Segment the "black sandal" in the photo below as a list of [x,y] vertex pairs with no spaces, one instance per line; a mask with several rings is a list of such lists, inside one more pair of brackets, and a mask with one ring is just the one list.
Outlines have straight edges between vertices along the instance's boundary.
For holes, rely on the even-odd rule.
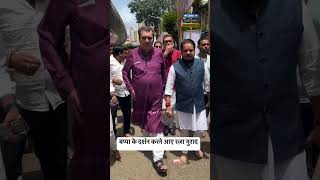
[[154,167],[158,174],[162,175],[166,175],[167,171],[167,168],[163,168],[163,166],[165,166],[163,162],[163,160],[159,160],[153,163],[153,167]]

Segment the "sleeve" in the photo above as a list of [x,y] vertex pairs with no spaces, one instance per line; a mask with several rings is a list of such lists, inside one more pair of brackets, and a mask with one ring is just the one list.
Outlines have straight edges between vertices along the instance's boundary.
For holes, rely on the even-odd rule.
[[304,31],[302,37],[301,45],[300,47],[299,68],[301,80],[309,97],[316,96],[320,95],[320,65],[319,54],[320,56],[319,40],[316,33],[315,28],[313,24],[312,19],[308,11],[307,7],[303,2],[303,19]]
[[161,52],[161,68],[162,82],[163,87],[165,87],[166,83],[166,77],[167,79],[166,74],[166,70],[164,60],[163,54]]
[[111,71],[110,73],[110,94],[113,94],[115,91],[115,89],[113,85],[112,80]]
[[131,81],[131,72],[133,64],[133,57],[132,53],[130,53],[124,66],[122,70],[122,72],[123,80],[129,92],[132,94],[133,88]]
[[210,92],[210,73],[208,68],[205,62],[204,65],[204,70],[205,68],[204,77],[204,91],[208,93]]
[[9,74],[8,69],[5,62],[6,62],[7,58],[7,57],[4,52],[4,48],[1,46],[3,45],[1,39],[0,40],[0,52],[1,50],[0,57],[0,99],[7,95],[14,95],[15,93],[15,82],[12,81]]
[[166,84],[165,91],[165,95],[167,95],[172,96],[174,88],[175,81],[176,77],[174,68],[172,65],[169,70],[169,71]]
[[110,78],[116,77],[118,72],[117,71],[117,67],[110,59]]
[[10,94],[14,94],[14,86],[15,86],[14,82],[12,82],[9,75],[4,66],[0,66],[0,85],[1,83],[0,90],[0,99],[5,96]]
[[40,49],[43,60],[60,94],[63,98],[67,97],[74,88],[74,84],[69,71],[68,64],[67,56],[64,48],[65,32],[66,28],[69,23],[72,11],[74,7],[71,1],[67,0],[55,0],[50,2],[46,12],[38,28]]

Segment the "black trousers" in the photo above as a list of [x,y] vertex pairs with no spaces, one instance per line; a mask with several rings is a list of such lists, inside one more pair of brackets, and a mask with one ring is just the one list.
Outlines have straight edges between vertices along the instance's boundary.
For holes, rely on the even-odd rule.
[[123,129],[124,134],[126,134],[130,132],[131,113],[131,95],[130,95],[126,97],[118,97],[117,95],[117,98],[119,102],[121,111],[122,111],[124,119],[124,131]]
[[115,137],[117,137],[117,132],[115,120],[117,116],[117,111],[119,106],[117,105],[119,104],[116,104],[110,103],[111,114],[112,116],[113,128],[112,126]]
[[50,111],[44,112],[37,112],[23,109],[22,114],[30,128],[30,134],[33,140],[35,153],[40,162],[41,167],[43,174],[44,180],[67,180],[67,160],[68,156],[67,151],[67,129],[68,124],[67,120],[67,108],[66,103],[63,103],[54,110],[50,109]]
[[5,166],[5,169],[7,180],[17,180],[17,179],[21,174],[22,176],[22,158],[24,153],[26,141],[26,137],[25,136],[22,140],[16,143],[12,143],[3,141],[1,143],[1,148],[4,166]]

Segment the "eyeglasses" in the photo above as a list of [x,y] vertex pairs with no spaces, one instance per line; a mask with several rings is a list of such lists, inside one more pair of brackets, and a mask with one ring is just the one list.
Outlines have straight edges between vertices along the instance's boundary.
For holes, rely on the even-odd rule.
[[155,48],[161,48],[161,46],[155,46]]

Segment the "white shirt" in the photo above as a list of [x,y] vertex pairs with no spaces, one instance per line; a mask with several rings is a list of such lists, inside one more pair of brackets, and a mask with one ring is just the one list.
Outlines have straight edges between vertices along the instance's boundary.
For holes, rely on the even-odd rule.
[[197,58],[203,61],[206,65],[206,68],[207,66],[209,73],[210,71],[210,55],[208,55],[207,53],[206,58],[202,58],[198,55],[200,54],[196,55],[195,54],[195,58]]
[[[195,54],[195,58],[197,58],[203,61],[206,65],[207,69],[209,73],[209,81],[210,79],[210,55],[208,55],[207,53],[206,58],[202,58],[198,55],[200,54],[196,55]],[[204,94],[207,94],[205,91]],[[204,89],[204,86],[203,87]]]
[[[37,11],[24,0],[0,0],[0,40],[1,38],[3,43],[2,45],[6,50],[13,49],[17,50],[17,52],[24,52],[41,59],[37,29],[37,27],[43,15],[43,11]],[[59,105],[64,102],[59,95],[46,68],[41,60],[41,65],[33,76],[27,76],[16,71],[13,71],[11,75],[12,80],[16,82],[16,97],[18,102],[22,108],[33,111],[49,111],[49,104],[51,104],[54,110]],[[2,65],[6,58],[2,57]]]
[[[112,78],[111,73],[110,71],[110,95],[114,93],[115,91],[115,90],[114,86],[112,82],[112,80],[111,76]],[[111,129],[112,129],[112,128],[111,127]]]
[[[316,33],[314,25],[307,6],[303,2],[303,19],[304,31],[302,37],[301,45],[300,50],[299,65],[299,69],[301,81],[309,97],[316,96],[320,95],[320,53],[319,38]],[[301,97],[301,100],[306,100],[306,97]]]
[[14,94],[14,81],[13,83],[10,79],[10,77],[7,71],[6,72],[6,68],[0,65],[0,99],[9,94]]
[[129,95],[130,95],[129,91],[128,91],[126,86],[123,81],[122,72],[123,66],[124,68],[125,61],[120,63],[118,60],[117,61],[113,55],[111,55],[110,58],[110,67],[111,77],[114,78],[118,78],[122,80],[122,84],[120,85],[114,85],[115,90],[115,94],[120,97],[125,97]]
[[[176,78],[175,69],[174,71],[174,66],[171,66],[169,70],[169,71],[166,84],[165,91],[165,95],[173,96],[172,95],[172,94],[174,90],[174,86]],[[204,78],[204,92],[210,93],[210,75],[207,68],[205,62],[204,65],[204,71],[205,69]]]

